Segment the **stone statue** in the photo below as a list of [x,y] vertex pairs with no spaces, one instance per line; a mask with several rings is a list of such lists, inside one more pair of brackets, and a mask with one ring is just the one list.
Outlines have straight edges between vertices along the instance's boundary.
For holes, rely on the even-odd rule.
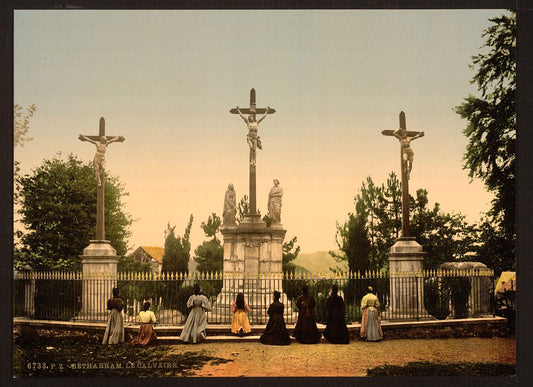
[[107,147],[107,145],[113,142],[122,142],[126,139],[122,136],[109,137],[105,136],[99,136],[98,140],[94,140],[86,136],[80,134],[78,138],[82,141],[86,141],[95,144],[97,150],[93,160],[93,167],[95,170],[95,175],[98,186],[100,187],[102,184],[105,168],[105,154]]
[[250,163],[255,166],[256,156],[256,149],[262,149],[260,138],[258,135],[258,125],[269,113],[271,107],[267,107],[263,116],[257,121],[255,119],[255,114],[249,114],[247,119],[243,114],[237,105],[236,110],[247,125],[248,129],[247,140],[250,150]]
[[405,171],[407,178],[410,179],[410,173],[411,173],[414,156],[414,153],[410,146],[411,141],[424,136],[424,132],[417,132],[414,136],[409,136],[407,130],[400,128],[393,131],[394,136],[399,139],[401,147],[402,159],[404,163]]
[[236,196],[233,184],[229,184],[227,190],[225,194],[223,214],[223,225],[236,225]]
[[279,186],[279,180],[275,179],[273,181],[274,185],[271,189],[269,193],[268,202],[268,215],[272,221],[272,224],[279,224],[281,221],[281,212],[282,202],[283,190],[281,186]]

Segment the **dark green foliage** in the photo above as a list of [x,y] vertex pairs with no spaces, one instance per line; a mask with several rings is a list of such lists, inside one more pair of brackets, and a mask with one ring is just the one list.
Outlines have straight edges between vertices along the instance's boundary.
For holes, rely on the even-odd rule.
[[[214,213],[212,213],[206,222],[202,222],[201,226],[206,236],[212,238],[211,240],[205,241],[194,250],[195,255],[194,259],[197,263],[196,271],[203,273],[221,273],[223,269],[223,248],[221,242],[217,237],[221,223],[221,219]],[[218,294],[222,288],[223,284],[223,280],[213,280],[211,281],[205,281],[201,285],[203,293],[210,294]]]
[[[366,183],[363,182],[359,194],[354,198],[355,204],[355,213],[348,213],[348,221],[341,225],[337,224],[336,242],[339,248],[344,254],[340,255],[330,252],[333,257],[338,260],[347,260],[350,271],[363,273],[367,270],[385,270],[389,267],[387,254],[394,243],[400,235],[401,225],[401,185],[395,174],[391,172],[386,184],[377,187],[371,178],[367,176]],[[427,254],[424,260],[424,268],[437,268],[442,262],[467,260],[467,253],[472,252],[476,241],[476,228],[465,221],[465,216],[459,213],[450,214],[442,212],[437,202],[432,209],[427,206],[429,201],[427,190],[418,189],[416,193],[416,199],[410,196],[410,214],[411,234],[420,243]]]
[[35,280],[35,316],[32,316],[36,319],[47,319],[68,321],[76,317],[81,309],[81,305],[82,285],[81,281],[69,280]]
[[[161,377],[192,376],[196,370],[207,364],[218,364],[230,361],[220,358],[208,356],[201,352],[191,351],[180,354],[172,353],[172,345],[168,345],[159,343],[153,346],[141,347],[134,347],[127,340],[122,344],[102,346],[101,341],[101,335],[89,337],[44,337],[40,335],[35,335],[35,340],[28,341],[22,336],[15,341],[13,348],[13,377],[69,377],[73,378],[86,377]],[[72,369],[71,364],[96,364],[98,368],[88,368]],[[47,369],[28,367],[28,364],[42,365],[47,364]],[[99,368],[101,364],[110,366],[120,364],[122,368]],[[51,364],[55,364],[55,369],[51,369]],[[62,370],[58,368],[62,363]],[[164,364],[168,366],[157,366]]]
[[424,281],[424,305],[427,312],[431,315],[440,320],[446,319],[450,313],[449,305],[450,299],[450,289],[443,285],[441,279],[435,278],[429,278]]
[[403,366],[389,365],[378,366],[367,370],[367,376],[428,376],[432,377],[439,376],[481,376],[487,377],[492,376],[515,375],[515,368],[514,364],[489,363],[471,363],[467,362],[457,363],[438,364],[424,361],[419,362],[410,362]]
[[150,273],[152,272],[152,267],[151,263],[147,262],[141,262],[136,260],[132,257],[120,256],[117,266],[117,272],[121,272]]
[[193,215],[191,215],[187,226],[184,232],[183,237],[175,236],[175,226],[171,227],[169,223],[165,232],[165,241],[162,268],[162,273],[183,273],[188,272],[188,264],[190,257],[190,247],[191,249],[189,238],[193,220]]
[[453,310],[454,308],[454,318],[464,318],[468,317],[468,301],[471,289],[470,278],[466,277],[449,277],[443,279],[444,285],[448,287],[450,294]]
[[294,273],[296,268],[293,262],[297,257],[300,251],[300,246],[296,246],[297,241],[297,237],[295,235],[290,241],[283,243],[282,248],[282,269],[284,273]]
[[441,212],[439,203],[435,203],[433,209],[428,208],[428,195],[427,190],[420,189],[416,191],[417,198],[412,202],[413,208],[411,215],[411,230],[412,234],[423,247],[427,254],[424,258],[424,268],[429,269],[434,269],[444,262],[457,261],[465,261],[469,259],[467,253],[472,252],[476,241],[475,236],[476,228],[466,222],[464,214],[452,214]]
[[[191,246],[189,240],[193,219],[192,213],[185,229],[183,237],[178,236],[176,237],[174,232],[175,226],[171,227],[168,223],[165,235],[165,242],[162,269],[162,273],[188,273],[188,265],[190,257],[190,250]],[[183,280],[175,280],[177,281],[163,282],[159,284],[159,290],[158,294],[164,294],[162,301],[165,309],[183,310],[183,294],[184,290],[180,290]]]
[[481,240],[491,246],[484,251],[494,250],[493,255],[500,257],[501,262],[497,266],[508,270],[514,268],[515,262],[515,170],[516,148],[516,108],[515,104],[516,86],[516,14],[511,11],[510,15],[491,19],[492,25],[482,34],[486,39],[484,47],[485,51],[473,57],[471,68],[477,71],[471,82],[476,85],[481,95],[477,97],[472,95],[468,96],[460,106],[456,107],[456,112],[469,123],[463,132],[469,141],[464,156],[464,168],[468,170],[470,178],[479,178],[484,182],[486,189],[495,194],[489,214],[489,222],[494,231],[484,230],[486,239]]
[[178,289],[177,294],[174,300],[176,304],[170,305],[170,309],[175,309],[181,312],[183,315],[188,316],[189,310],[187,307],[187,302],[189,298],[193,293],[193,285],[183,285]]
[[[81,261],[78,257],[89,244],[90,239],[95,239],[97,186],[94,177],[94,170],[88,164],[84,164],[73,155],[69,155],[67,160],[60,159],[60,155],[50,160],[44,160],[41,166],[33,170],[30,175],[15,175],[16,202],[22,206],[18,212],[27,231],[16,233],[22,245],[15,248],[14,265],[21,266],[27,264],[36,270],[81,270]],[[105,184],[105,219],[106,237],[117,251],[117,255],[124,255],[127,250],[127,239],[130,235],[129,227],[132,222],[131,217],[122,211],[122,197],[128,195],[117,178],[108,175]]]

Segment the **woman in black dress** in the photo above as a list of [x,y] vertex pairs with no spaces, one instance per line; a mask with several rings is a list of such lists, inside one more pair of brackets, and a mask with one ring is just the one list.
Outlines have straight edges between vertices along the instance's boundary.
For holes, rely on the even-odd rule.
[[315,311],[314,309],[316,304],[314,299],[309,295],[307,286],[304,286],[302,290],[302,295],[297,300],[296,305],[299,311],[297,322],[293,334],[297,341],[303,344],[314,344],[320,342],[321,335],[317,327],[316,322]]
[[260,340],[261,343],[271,345],[290,345],[290,336],[287,330],[283,315],[284,311],[284,305],[279,300],[281,295],[279,291],[274,291],[274,302],[270,305],[268,310],[269,320],[266,327],[265,332],[261,335]]
[[336,344],[349,344],[349,333],[345,321],[345,309],[344,302],[341,296],[338,295],[338,286],[333,284],[332,288],[331,295],[327,300],[326,305],[328,312],[328,321],[324,332],[324,336],[328,342]]

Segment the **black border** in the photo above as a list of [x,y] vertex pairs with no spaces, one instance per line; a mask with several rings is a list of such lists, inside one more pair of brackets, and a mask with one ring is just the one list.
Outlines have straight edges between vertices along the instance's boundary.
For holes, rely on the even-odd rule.
[[[435,386],[466,385],[500,386],[513,385],[531,385],[533,381],[532,353],[533,335],[528,332],[532,322],[531,283],[526,277],[533,272],[533,238],[531,225],[533,201],[533,123],[533,32],[533,2],[526,0],[388,0],[272,1],[256,0],[208,1],[120,0],[75,0],[61,1],[39,0],[9,0],[1,5],[0,22],[0,81],[2,86],[0,96],[1,131],[0,148],[1,171],[0,186],[0,216],[2,247],[0,257],[0,294],[8,296],[9,312],[4,312],[0,335],[2,352],[11,358],[12,344],[11,296],[12,292],[12,238],[13,216],[12,212],[13,152],[12,112],[13,102],[13,10],[18,9],[505,9],[513,9],[517,11],[518,34],[517,45],[518,54],[517,59],[517,190],[516,194],[517,210],[517,275],[518,279],[517,358],[517,377],[451,377],[443,378],[431,377],[409,378],[311,378],[215,378],[205,379],[191,378],[146,380],[138,378],[102,378],[95,381],[101,385],[138,385],[156,382],[159,386],[177,383],[184,385],[236,385],[252,383],[259,386],[276,384],[307,385],[431,385]],[[95,380],[87,378],[21,379],[11,379],[12,361],[0,361],[0,384],[30,385],[59,384],[94,385]]]

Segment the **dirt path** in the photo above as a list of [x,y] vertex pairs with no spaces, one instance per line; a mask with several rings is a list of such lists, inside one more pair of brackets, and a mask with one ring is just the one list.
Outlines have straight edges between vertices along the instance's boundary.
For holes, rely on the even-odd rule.
[[266,346],[257,342],[203,343],[195,346],[185,345],[177,345],[172,349],[177,353],[192,351],[205,351],[207,355],[234,360],[228,363],[216,364],[208,364],[196,371],[194,376],[209,377],[228,377],[237,376],[258,377],[281,376],[366,376],[366,370],[383,364],[401,365],[414,361],[429,361],[441,363],[462,362],[486,362],[515,363],[516,358],[515,338],[469,338],[467,339],[448,339],[388,340],[378,343],[355,341],[347,345],[334,345],[323,343],[312,345],[304,345],[294,342],[289,347]]

